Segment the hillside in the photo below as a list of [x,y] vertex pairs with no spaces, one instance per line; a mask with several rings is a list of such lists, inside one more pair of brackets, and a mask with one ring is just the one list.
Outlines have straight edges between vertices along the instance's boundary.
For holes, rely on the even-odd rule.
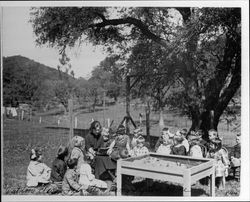
[[[49,90],[50,84],[51,86],[51,81],[56,81],[60,79],[60,73],[58,70],[42,64],[28,58],[18,55],[17,56],[5,57],[3,59],[3,101],[4,105],[12,104],[13,100],[19,102],[32,102],[36,100],[39,94],[41,94],[41,87],[44,90]],[[61,73],[61,75],[68,78],[72,79],[74,78],[64,73]]]
[[6,73],[11,72],[15,74],[16,71],[25,71],[25,69],[29,69],[30,70],[34,73],[39,75],[42,77],[47,78],[45,79],[55,80],[59,78],[59,73],[57,69],[44,65],[28,58],[19,55],[15,56],[5,57],[3,59],[3,78],[5,78]]

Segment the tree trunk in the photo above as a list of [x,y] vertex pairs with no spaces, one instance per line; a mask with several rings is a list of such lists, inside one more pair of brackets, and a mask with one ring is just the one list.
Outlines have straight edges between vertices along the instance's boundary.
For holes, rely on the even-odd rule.
[[161,130],[165,127],[164,121],[163,108],[160,109],[159,118],[159,126]]
[[147,105],[145,109],[146,117],[146,138],[149,143],[150,141],[150,104],[151,103],[147,102]]

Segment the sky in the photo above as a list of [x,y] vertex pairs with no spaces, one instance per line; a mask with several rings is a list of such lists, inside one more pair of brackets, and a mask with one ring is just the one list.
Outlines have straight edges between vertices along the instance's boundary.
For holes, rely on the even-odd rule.
[[[15,55],[19,55],[23,56],[50,67],[55,68],[59,65],[59,57],[58,50],[44,46],[40,47],[36,46],[35,41],[35,36],[33,33],[32,26],[29,22],[29,11],[30,7],[3,7],[3,25],[2,37],[3,41],[2,46],[3,56],[6,57]],[[108,54],[102,51],[100,47],[93,47],[90,43],[89,45],[83,44],[80,50],[72,49],[70,56],[72,67],[76,78],[82,77],[89,78],[93,67],[97,66]]]

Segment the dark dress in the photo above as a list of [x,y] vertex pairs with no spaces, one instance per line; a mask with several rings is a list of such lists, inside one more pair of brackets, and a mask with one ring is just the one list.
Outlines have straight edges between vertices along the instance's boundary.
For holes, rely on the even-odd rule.
[[241,145],[240,144],[236,144],[233,148],[233,149],[230,156],[234,156],[236,158],[241,158]]
[[[103,174],[107,171],[110,170],[115,170],[116,168],[116,162],[111,159],[108,155],[96,155],[92,166],[94,167],[95,178],[97,179],[101,179]],[[99,148],[101,148],[105,146],[105,143],[103,139],[103,136],[100,135],[98,136],[97,137],[90,133],[86,136],[86,148],[87,150],[92,147],[94,150],[95,151],[97,152]]]
[[99,133],[96,137],[94,134],[90,133],[86,136],[85,141],[85,146],[87,151],[92,147],[94,151],[98,151],[99,148],[103,145],[104,141],[103,136],[102,137]]
[[121,136],[117,136],[115,139],[115,144],[113,148],[113,150],[110,156],[111,156],[112,159],[117,160],[120,158],[123,158],[123,152],[125,157],[126,155],[124,154],[128,152],[126,146],[127,144],[130,140],[128,135],[123,135]]
[[56,158],[53,162],[52,164],[51,179],[54,182],[62,182],[67,169],[67,165],[66,165],[65,161],[62,160],[58,158]]
[[186,149],[184,145],[182,145],[178,147],[174,146],[172,147],[171,152],[170,154],[179,155],[186,155],[187,151],[186,153]]

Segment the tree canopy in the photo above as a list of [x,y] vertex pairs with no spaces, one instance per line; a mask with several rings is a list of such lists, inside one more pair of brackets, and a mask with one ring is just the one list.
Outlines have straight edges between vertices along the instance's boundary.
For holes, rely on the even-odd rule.
[[[173,92],[166,101],[174,107],[178,107],[192,118],[192,129],[200,128],[206,131],[211,128],[217,129],[219,119],[231,99],[239,88],[241,83],[241,8],[200,8],[178,7],[173,8],[159,7],[42,7],[33,9],[31,13],[31,21],[38,45],[46,45],[58,48],[62,54],[69,48],[79,45],[86,41],[97,45],[102,45],[111,53],[119,53],[120,59],[124,61],[123,71],[125,75],[132,72],[139,73],[163,71],[169,72],[169,77],[157,82],[153,79],[141,78],[140,82],[141,86],[151,83],[156,85],[158,89],[162,91],[169,85],[169,81],[173,80]],[[153,96],[155,91],[151,91]]]

